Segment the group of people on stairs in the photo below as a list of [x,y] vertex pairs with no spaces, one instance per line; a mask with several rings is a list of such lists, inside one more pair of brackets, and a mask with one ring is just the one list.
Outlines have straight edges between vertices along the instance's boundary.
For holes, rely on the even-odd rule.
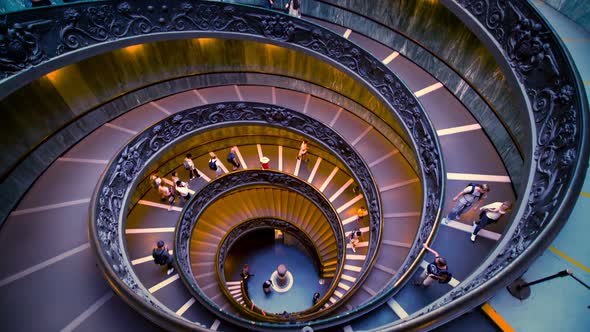
[[[478,219],[473,220],[470,241],[474,243],[479,232],[488,225],[498,222],[502,216],[511,211],[512,203],[508,201],[496,202],[482,206],[483,201],[487,196],[490,191],[490,186],[486,184],[469,183],[465,188],[456,195],[452,200],[456,203],[447,216],[442,219],[442,223],[447,225],[451,222],[458,222],[463,214],[467,212],[471,209],[479,212]],[[452,275],[448,270],[447,262],[445,258],[441,257],[439,253],[425,244],[422,245],[425,249],[435,255],[434,262],[427,264],[422,273],[415,281],[414,283],[419,286],[427,287],[436,281],[440,283],[449,283],[452,279]]]
[[510,211],[512,207],[512,203],[508,201],[496,202],[480,207],[490,190],[489,184],[468,183],[468,186],[458,193],[453,199],[456,204],[446,218],[442,218],[442,223],[446,225],[450,222],[460,220],[462,214],[466,213],[470,208],[473,210],[479,210],[479,219],[473,221],[473,225],[470,238],[471,242],[475,242],[478,233],[489,224],[496,223],[504,215]]

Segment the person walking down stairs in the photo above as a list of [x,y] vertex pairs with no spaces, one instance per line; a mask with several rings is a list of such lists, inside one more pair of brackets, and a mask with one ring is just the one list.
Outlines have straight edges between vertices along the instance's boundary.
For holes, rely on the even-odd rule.
[[216,173],[216,177],[218,177],[222,175],[222,169],[219,164],[219,161],[215,153],[210,153],[210,158],[208,162],[208,165],[210,169],[215,171]]
[[162,266],[166,265],[168,269],[167,271],[167,275],[173,274],[174,270],[174,260],[172,255],[168,252],[168,248],[165,245],[164,241],[161,240],[157,242],[157,247],[153,249],[152,254],[155,264]]
[[511,202],[506,201],[504,202],[495,202],[487,205],[480,208],[480,220],[474,221],[473,225],[473,229],[472,233],[470,237],[471,242],[475,242],[477,235],[481,229],[485,228],[488,224],[492,224],[497,222],[503,215],[507,213],[511,210],[512,206]]

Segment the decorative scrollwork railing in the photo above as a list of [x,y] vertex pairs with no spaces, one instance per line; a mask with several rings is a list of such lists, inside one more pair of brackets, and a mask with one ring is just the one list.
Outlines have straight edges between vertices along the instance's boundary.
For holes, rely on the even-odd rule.
[[[48,7],[43,10],[12,13],[1,17],[4,28],[0,29],[0,38],[5,45],[12,45],[0,54],[0,77],[3,88],[0,92],[1,97],[41,75],[68,63],[125,46],[148,41],[204,36],[226,38],[244,38],[281,45],[308,53],[332,64],[341,70],[357,78],[385,103],[399,123],[401,134],[415,152],[418,161],[423,192],[422,222],[405,262],[393,278],[405,281],[423,253],[421,243],[431,240],[436,227],[436,219],[441,208],[444,186],[443,164],[436,134],[428,118],[414,95],[388,67],[369,53],[338,34],[309,22],[280,13],[252,7],[204,1],[164,0],[111,0],[91,3],[77,3],[67,6]],[[379,239],[380,205],[369,205],[372,235]],[[357,180],[364,191],[372,185],[362,177]],[[369,204],[378,201],[376,192],[374,197],[367,197]],[[370,254],[374,254],[376,248],[369,248]],[[372,265],[374,258],[367,263]]]
[[[381,234],[381,204],[371,174],[361,158],[348,144],[345,140],[329,128],[306,115],[280,107],[257,103],[224,103],[197,107],[180,112],[165,119],[133,138],[112,161],[100,181],[92,202],[90,233],[93,245],[100,258],[101,265],[107,277],[120,293],[129,297],[128,301],[146,315],[157,314],[155,320],[164,327],[172,328],[182,326],[186,327],[187,322],[179,318],[167,315],[167,309],[161,306],[140,283],[130,267],[123,239],[127,205],[135,187],[142,178],[146,168],[169,148],[199,132],[235,124],[246,125],[258,125],[285,128],[308,138],[340,158],[359,184],[365,200],[370,207],[378,207],[370,213],[370,238],[369,255],[375,256]],[[222,193],[221,187],[236,187],[236,183],[252,181],[251,177],[229,181],[232,177],[247,176],[246,171],[224,176],[211,183],[207,193]],[[264,171],[256,177],[277,177],[286,176],[271,171]],[[197,194],[191,202],[200,205],[208,195]],[[177,257],[182,257],[184,248],[178,246],[175,250]],[[180,236],[188,239],[187,230],[178,229]],[[340,244],[344,240],[341,231],[335,233]],[[298,179],[281,179],[285,183],[291,184]],[[343,257],[346,245],[342,245],[339,257]],[[366,261],[363,270],[368,271],[370,266]],[[179,262],[183,270],[188,263]],[[305,196],[314,197],[312,192],[307,192]],[[237,317],[226,317],[236,322]],[[246,322],[243,326],[251,326],[251,322]],[[180,238],[177,243],[183,243]]]
[[[232,228],[223,238],[216,254],[216,270],[220,287],[224,292],[226,296],[238,310],[245,312],[253,319],[266,321],[283,322],[287,321],[284,316],[279,315],[275,313],[263,313],[259,310],[253,310],[251,306],[246,306],[245,310],[240,304],[236,302],[227,289],[224,276],[224,263],[231,248],[238,240],[242,238],[248,233],[258,230],[271,228],[276,229],[281,229],[298,239],[301,244],[308,250],[311,257],[315,262],[317,267],[321,269],[321,261],[319,258],[320,253],[308,234],[297,225],[291,222],[272,217],[274,218],[258,218],[244,221]],[[335,287],[329,287],[332,288],[313,306],[299,313],[291,313],[292,317],[297,317],[297,320],[301,320],[305,315],[320,310],[332,294]],[[251,303],[248,292],[242,292],[246,303]],[[334,278],[333,286],[337,284],[339,278]]]
[[512,215],[512,223],[500,243],[474,273],[450,292],[408,318],[387,327],[392,330],[404,330],[443,323],[450,317],[455,317],[488,299],[492,292],[505,286],[524,273],[533,259],[543,252],[565,223],[576,201],[585,177],[589,155],[588,111],[583,85],[568,53],[556,34],[531,4],[523,0],[508,1],[490,0],[460,1],[442,0],[445,5],[471,26],[489,48],[499,56],[508,76],[523,93],[522,97],[529,107],[530,128],[532,132],[531,151],[525,151],[530,165],[530,173],[527,186],[519,195],[519,206]]
[[[343,37],[310,22],[282,14],[253,7],[203,1],[165,0],[112,0],[88,3],[76,3],[68,6],[48,7],[41,11],[18,12],[0,17],[5,22],[0,30],[0,40],[10,47],[0,54],[0,77],[3,88],[0,92],[6,94],[29,81],[66,63],[131,44],[155,39],[194,38],[199,33],[226,38],[249,38],[293,48],[309,53],[333,64],[342,70],[358,78],[389,106],[394,116],[398,118],[404,132],[400,134],[410,140],[420,165],[425,207],[422,214],[424,222],[419,231],[419,239],[410,249],[410,257],[415,260],[422,250],[419,243],[431,236],[444,190],[444,175],[437,137],[432,126],[415,96],[389,68],[369,53]],[[372,206],[370,211],[378,211],[380,207]],[[373,215],[373,220],[380,220],[380,215]]]
[[[223,311],[203,292],[196,281],[191,267],[190,256],[190,243],[194,229],[197,225],[200,216],[211,204],[222,196],[248,187],[259,186],[274,186],[298,193],[310,201],[321,211],[331,228],[336,241],[338,262],[336,275],[339,276],[342,272],[346,243],[343,228],[338,214],[327,198],[318,190],[301,179],[278,171],[257,169],[259,170],[245,170],[229,173],[209,183],[196,193],[184,208],[180,220],[176,227],[176,232],[174,248],[175,257],[181,278],[193,296],[212,311],[218,314],[225,314],[236,322],[239,318]],[[249,309],[243,310],[262,321],[273,322],[282,322],[279,316],[271,315],[265,316],[259,315]],[[219,267],[223,265],[226,252],[222,250],[217,257],[216,269],[218,278],[221,277]],[[316,307],[298,313],[303,320],[306,316],[315,317]],[[332,293],[336,289],[338,277],[334,279],[328,293]],[[220,282],[219,288],[228,295],[224,283]],[[251,325],[250,321],[243,320],[243,326]],[[222,245],[219,250],[229,249]],[[247,228],[248,224],[246,222],[243,227]]]

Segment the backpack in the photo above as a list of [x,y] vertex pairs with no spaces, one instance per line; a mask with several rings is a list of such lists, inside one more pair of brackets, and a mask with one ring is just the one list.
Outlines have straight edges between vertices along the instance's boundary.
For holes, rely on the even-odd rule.
[[209,161],[208,165],[211,170],[217,170],[217,166],[216,161],[212,159],[212,160]]
[[164,256],[165,249],[164,249],[160,252],[159,253],[157,249],[154,249],[152,255],[154,259],[154,263],[158,265],[162,265],[165,264],[165,254]]
[[227,157],[227,161],[229,162],[233,162],[234,158],[235,158],[235,154],[232,152],[230,152]]
[[469,182],[468,187],[471,187],[470,193],[469,191],[467,194],[471,194],[470,195],[474,193],[475,189],[475,187],[483,188],[482,187],[480,184],[474,183],[470,183]]

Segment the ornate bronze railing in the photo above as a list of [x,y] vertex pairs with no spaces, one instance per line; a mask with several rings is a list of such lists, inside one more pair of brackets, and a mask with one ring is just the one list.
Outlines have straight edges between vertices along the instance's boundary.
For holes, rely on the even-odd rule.
[[[302,50],[331,62],[361,80],[388,104],[404,125],[419,159],[424,193],[423,225],[410,251],[410,257],[414,260],[419,257],[420,248],[415,245],[429,237],[441,204],[444,175],[436,136],[417,101],[396,77],[375,58],[342,37],[307,22],[254,8],[196,1],[146,1],[133,0],[84,3],[15,13],[2,16],[0,63],[1,97],[44,74],[74,61],[120,47],[146,41],[172,38],[195,37],[197,32],[261,40]],[[524,269],[546,246],[566,220],[577,197],[588,162],[588,122],[584,91],[569,56],[552,30],[526,1],[492,1],[442,0],[480,35],[497,55],[513,85],[521,91],[531,122],[523,125],[525,131],[532,127],[531,150],[524,152],[530,160],[529,181],[513,216],[514,222],[496,249],[477,271],[453,292],[412,317],[415,324],[433,321],[441,322],[440,317],[449,317],[476,305]],[[127,278],[129,267],[122,262],[127,258],[120,246],[119,220],[123,221],[120,205],[125,203],[134,178],[141,168],[134,160],[143,143],[134,140],[112,163],[97,194],[93,210],[94,239],[102,255],[101,260],[111,276]],[[126,280],[126,287],[136,289],[135,279]],[[138,295],[138,301],[153,301],[149,296]],[[457,306],[444,305],[454,300]]]
[[[318,190],[301,179],[278,171],[257,169],[258,170],[245,170],[229,173],[211,182],[198,191],[183,209],[176,231],[174,249],[179,275],[193,296],[212,311],[218,314],[225,314],[229,318],[233,319],[234,323],[238,323],[239,318],[222,311],[201,289],[197,283],[191,268],[190,255],[190,243],[194,229],[197,225],[200,215],[215,201],[225,195],[254,186],[274,186],[295,192],[305,197],[321,211],[331,228],[336,241],[338,262],[336,275],[328,292],[330,294],[336,289],[338,278],[342,271],[346,244],[343,228],[339,216],[327,198]],[[252,310],[243,310],[251,316],[257,316],[259,320],[270,322],[281,322],[280,317],[256,315]],[[216,269],[218,278],[222,277],[220,267],[224,264],[226,252],[222,251],[217,257]],[[314,306],[313,310],[306,310],[298,314],[303,318],[309,315],[312,319],[315,314],[308,314],[316,311]],[[230,296],[225,287],[225,283],[220,281],[219,286],[226,296]],[[245,327],[252,324],[244,319],[241,323]],[[228,248],[222,245],[219,250],[224,250]],[[249,223],[245,223],[243,227],[247,228]],[[235,237],[239,233],[234,233]]]
[[[286,322],[289,320],[277,313],[262,313],[260,309],[256,310],[252,309],[248,292],[241,291],[245,301],[250,304],[245,308],[240,305],[229,292],[225,283],[224,263],[231,248],[236,242],[248,233],[258,230],[271,228],[276,229],[282,229],[298,239],[309,252],[311,257],[315,262],[317,267],[321,270],[321,263],[319,251],[311,239],[310,234],[308,234],[296,224],[288,221],[273,217],[271,218],[258,218],[244,221],[238,224],[225,234],[216,253],[216,270],[220,289],[222,289],[225,295],[232,303],[236,309],[242,311],[251,318],[259,321],[282,322]],[[307,314],[320,310],[332,294],[335,287],[330,287],[331,289],[313,306],[301,312],[296,313],[292,315],[300,320]],[[334,279],[334,284],[338,283],[339,277]]]
[[[42,11],[30,11],[15,13],[3,17],[5,29],[1,31],[3,42],[16,46],[1,54],[0,77],[3,88],[0,92],[0,97],[5,96],[24,84],[68,63],[125,46],[143,42],[179,38],[210,37],[251,39],[296,49],[325,60],[345,72],[357,78],[390,108],[401,127],[400,135],[409,141],[408,145],[416,152],[423,191],[422,222],[406,261],[393,279],[405,281],[423,253],[421,243],[430,241],[436,228],[436,220],[441,207],[444,190],[444,174],[439,144],[433,128],[418,101],[409,90],[390,69],[363,49],[341,36],[307,21],[294,18],[278,12],[272,12],[252,7],[231,5],[201,1],[168,0],[164,2],[153,0],[110,1],[73,4],[69,6],[49,7]],[[370,248],[365,270],[373,264],[380,237],[381,206],[376,192],[365,197],[369,204],[371,227],[371,236],[377,240]],[[364,193],[371,194],[365,190],[372,184],[361,178],[359,184]]]
[[[161,307],[158,303],[139,281],[131,269],[123,241],[126,213],[125,206],[129,203],[133,190],[143,177],[144,170],[169,148],[201,131],[237,124],[245,125],[252,124],[286,128],[308,138],[340,158],[342,162],[349,170],[360,187],[368,206],[380,207],[370,213],[370,255],[375,255],[381,234],[380,201],[370,173],[360,156],[337,134],[327,127],[303,114],[280,107],[257,103],[225,103],[202,106],[186,110],[169,117],[133,138],[112,161],[100,182],[92,202],[90,233],[93,245],[100,258],[101,265],[107,277],[118,292],[125,295],[127,300],[140,311],[166,328],[186,326],[187,322],[177,317],[169,319],[166,308]],[[236,183],[255,180],[249,175],[248,179],[230,180],[234,177],[245,176],[245,171],[223,176],[208,185],[206,194],[197,194],[191,202],[199,206],[212,193],[220,194],[224,191],[219,188],[236,187]],[[179,246],[188,236],[187,229],[179,229],[175,252],[178,257],[182,257],[187,250],[186,246]],[[257,178],[270,177],[280,178],[287,175],[270,171],[259,172]],[[225,317],[239,325],[251,327],[252,321],[241,322],[239,317],[229,316]],[[322,194],[316,191],[317,200],[312,192],[305,192],[313,201],[320,202]],[[291,180],[282,179],[275,181],[290,184],[300,180],[291,177]],[[338,243],[344,243],[342,230],[336,233]],[[257,323],[260,328],[273,328],[277,326],[264,323]],[[343,257],[346,245],[341,245],[339,259]],[[369,270],[370,264],[365,261],[364,274]],[[188,266],[186,262],[180,262],[181,270]],[[192,219],[185,214],[185,218]]]
[[570,56],[557,35],[536,10],[526,1],[462,0],[458,1],[442,0],[444,4],[465,22],[492,51],[514,88],[521,91],[520,97],[528,107],[529,123],[522,125],[531,129],[531,149],[525,152],[529,173],[525,190],[519,194],[517,208],[512,214],[512,222],[498,245],[473,273],[449,293],[400,322],[382,328],[401,330],[432,328],[460,315],[490,298],[493,294],[523,274],[536,257],[543,253],[565,223],[576,201],[585,177],[589,158],[588,107],[582,82]]

